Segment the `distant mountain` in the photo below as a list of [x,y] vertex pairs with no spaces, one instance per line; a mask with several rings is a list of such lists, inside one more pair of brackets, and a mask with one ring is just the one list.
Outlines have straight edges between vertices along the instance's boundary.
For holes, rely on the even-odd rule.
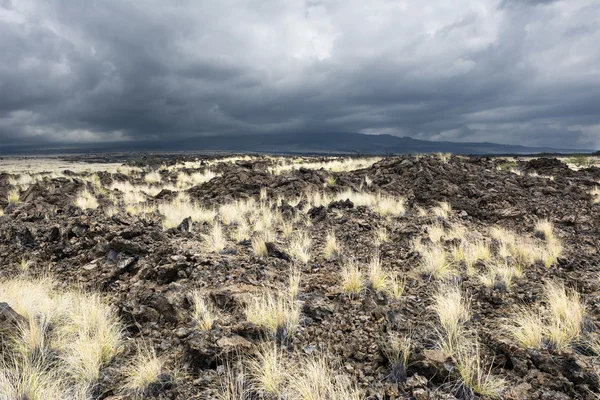
[[369,135],[357,133],[330,132],[326,133],[264,134],[244,134],[225,136],[204,136],[175,140],[117,142],[96,144],[67,144],[60,146],[36,146],[32,145],[22,146],[0,146],[0,155],[39,154],[94,153],[139,151],[146,152],[165,152],[178,151],[201,152],[232,152],[302,154],[410,154],[440,152],[450,152],[456,154],[514,154],[591,152],[593,149],[562,149],[543,147],[528,147],[516,145],[507,145],[485,142],[456,142],[419,140],[408,137],[400,137],[388,135]]

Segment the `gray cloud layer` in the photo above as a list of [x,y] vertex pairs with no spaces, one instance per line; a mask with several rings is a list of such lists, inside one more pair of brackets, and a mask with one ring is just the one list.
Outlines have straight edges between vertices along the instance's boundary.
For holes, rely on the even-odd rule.
[[546,1],[542,0],[433,0],[426,2],[391,0],[278,0],[160,1],[0,0],[0,144],[22,143],[121,140],[250,132],[345,131],[392,134],[432,140],[476,141],[600,149],[600,3],[595,0]]

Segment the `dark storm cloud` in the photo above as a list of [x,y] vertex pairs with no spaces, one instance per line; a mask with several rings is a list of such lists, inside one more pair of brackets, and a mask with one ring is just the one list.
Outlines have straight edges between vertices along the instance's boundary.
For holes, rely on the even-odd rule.
[[21,0],[0,2],[0,144],[20,143],[125,140],[250,132],[345,131],[392,134],[432,140],[485,141],[566,147],[600,148],[600,50],[600,5],[592,0],[555,1],[513,0],[492,1],[464,0],[435,0],[425,7],[416,2],[339,0],[321,1],[238,0],[177,2],[106,0],[101,2]]

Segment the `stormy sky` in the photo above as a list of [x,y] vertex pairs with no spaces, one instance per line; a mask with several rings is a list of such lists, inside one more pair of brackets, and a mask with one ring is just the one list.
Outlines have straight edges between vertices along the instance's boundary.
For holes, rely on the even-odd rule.
[[545,1],[541,0],[210,0],[85,0],[0,0],[0,144],[53,143],[153,139],[248,133],[337,132],[384,133],[421,139],[460,141],[491,141],[499,143],[579,148],[600,148],[600,2],[596,0]]

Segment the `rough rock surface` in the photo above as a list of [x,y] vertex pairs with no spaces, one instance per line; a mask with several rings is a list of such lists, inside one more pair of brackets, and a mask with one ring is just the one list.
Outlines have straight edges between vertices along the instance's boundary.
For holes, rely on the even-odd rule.
[[[451,220],[478,232],[497,225],[528,235],[539,218],[552,220],[565,249],[556,266],[532,265],[509,291],[484,288],[475,278],[465,277],[461,284],[472,296],[473,317],[468,327],[477,330],[485,352],[493,359],[492,372],[509,382],[506,399],[593,399],[600,390],[593,368],[598,368],[597,356],[575,349],[557,354],[544,349],[522,350],[498,331],[497,324],[515,305],[532,303],[542,296],[543,282],[556,277],[582,293],[592,337],[600,327],[600,205],[593,204],[590,192],[599,178],[595,168],[573,171],[556,159],[542,159],[526,162],[524,171],[555,177],[519,175],[497,169],[495,159],[452,157],[447,163],[436,157],[407,157],[385,159],[366,169],[347,172],[302,169],[277,176],[266,171],[270,159],[218,165],[219,176],[186,191],[191,198],[210,208],[237,199],[258,198],[263,187],[270,199],[293,198],[309,191],[339,192],[363,187],[366,175],[373,183],[363,189],[407,198],[407,215],[389,219],[344,200],[308,210],[314,257],[305,265],[300,265],[302,276],[299,299],[302,304],[302,323],[287,350],[301,354],[325,350],[371,399],[455,399],[450,383],[457,377],[451,360],[433,346],[436,320],[430,309],[435,284],[414,272],[419,260],[411,249],[412,239],[425,236],[426,226],[436,221],[434,216],[419,216],[418,207],[430,208],[445,200],[452,206]],[[99,197],[99,209],[83,211],[73,206],[74,195],[87,184],[75,174],[71,178],[46,179],[22,192],[18,205],[7,205],[8,174],[0,174],[0,203],[6,214],[0,217],[0,276],[13,276],[24,253],[32,262],[31,275],[50,271],[61,283],[102,291],[117,308],[131,338],[150,342],[172,370],[184,368],[187,372],[179,381],[164,376],[164,383],[150,389],[146,396],[167,399],[208,398],[220,388],[219,377],[227,359],[241,353],[252,354],[266,332],[244,320],[243,308],[249,296],[267,288],[286,287],[288,270],[294,265],[282,243],[268,243],[268,258],[254,256],[249,243],[232,243],[236,252],[211,253],[203,250],[203,236],[209,226],[188,221],[177,229],[162,230],[160,215],[132,216],[123,211],[110,217],[103,209],[110,204],[107,197]],[[388,228],[389,240],[378,249],[385,266],[406,281],[405,294],[398,300],[368,291],[358,299],[348,298],[339,287],[340,262],[320,255],[328,231],[333,231],[352,257],[365,263],[374,252],[373,237],[378,227]],[[379,349],[382,335],[388,331],[411,332],[417,342],[410,357],[406,383],[389,380],[389,366]],[[192,321],[188,293],[195,289],[207,291],[221,314],[214,330],[200,333]],[[100,383],[102,398],[119,398],[116,374]],[[20,318],[9,306],[0,302],[0,328]],[[282,213],[291,217],[303,207],[281,204]],[[155,196],[156,201],[172,198],[174,194],[166,190]],[[102,176],[103,183],[127,178],[116,175]],[[137,165],[153,165],[153,159],[138,159]],[[175,172],[163,172],[164,180],[174,180]],[[334,176],[337,184],[327,187],[327,177]]]

